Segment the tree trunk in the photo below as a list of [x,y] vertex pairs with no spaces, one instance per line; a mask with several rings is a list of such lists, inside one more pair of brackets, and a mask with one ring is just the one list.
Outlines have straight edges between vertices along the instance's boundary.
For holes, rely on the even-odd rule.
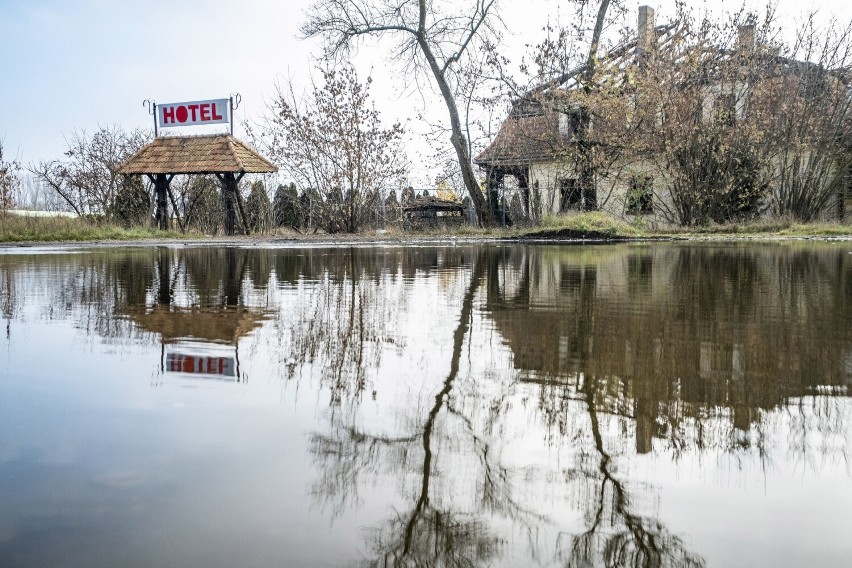
[[[580,153],[579,166],[579,179],[581,190],[583,194],[584,210],[589,211],[597,210],[598,206],[594,165],[593,147],[586,138],[579,146]],[[584,74],[584,90],[588,95],[592,90],[591,84],[594,79],[598,47],[610,0],[602,0],[598,11],[591,41]],[[589,121],[584,117],[581,129],[582,136],[588,137]]]
[[481,190],[473,168],[467,140],[464,135],[461,125],[458,108],[451,90],[443,71],[440,67],[427,41],[425,26],[425,0],[420,0],[420,25],[417,36],[417,41],[429,65],[448,110],[451,124],[451,142],[456,153],[465,186],[474,204],[480,226],[489,226],[493,224],[493,215]]

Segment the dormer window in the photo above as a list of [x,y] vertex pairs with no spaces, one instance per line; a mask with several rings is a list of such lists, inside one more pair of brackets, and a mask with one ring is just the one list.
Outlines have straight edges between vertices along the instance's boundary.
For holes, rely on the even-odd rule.
[[582,137],[585,133],[588,127],[588,113],[585,109],[579,108],[571,108],[559,115],[559,131],[561,136],[566,139],[573,139]]

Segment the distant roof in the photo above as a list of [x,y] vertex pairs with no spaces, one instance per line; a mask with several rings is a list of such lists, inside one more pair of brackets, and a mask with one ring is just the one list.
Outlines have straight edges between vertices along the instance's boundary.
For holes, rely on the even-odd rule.
[[143,147],[120,166],[117,171],[122,174],[198,174],[221,173],[266,173],[277,172],[278,168],[269,160],[260,155],[243,142],[227,134],[181,137],[159,137]]
[[407,212],[414,211],[430,210],[443,211],[464,211],[464,205],[456,201],[452,201],[430,196],[418,197],[403,205],[402,209]]

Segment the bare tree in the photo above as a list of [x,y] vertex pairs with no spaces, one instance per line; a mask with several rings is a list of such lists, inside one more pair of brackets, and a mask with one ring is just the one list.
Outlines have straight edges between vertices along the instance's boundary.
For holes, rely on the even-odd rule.
[[391,58],[402,65],[408,78],[418,81],[422,76],[432,76],[448,110],[451,130],[451,142],[456,154],[466,189],[473,201],[481,224],[492,224],[492,215],[473,169],[470,149],[456,101],[457,72],[471,52],[487,43],[497,35],[495,25],[498,21],[494,0],[477,0],[467,13],[461,13],[457,4],[444,1],[408,0],[317,0],[308,13],[308,18],[301,31],[308,37],[320,36],[326,39],[326,56],[336,58],[343,54],[363,36],[396,40]]
[[256,234],[266,232],[273,226],[272,205],[268,196],[264,183],[260,180],[256,180],[251,184],[249,194],[246,200],[245,207],[247,220],[246,221],[251,231]]
[[100,127],[90,136],[83,130],[73,132],[67,143],[67,149],[62,160],[43,161],[28,168],[37,178],[55,191],[77,215],[109,215],[117,193],[122,184],[121,176],[117,171],[119,165],[148,141],[151,133],[140,129],[125,131],[119,126]]
[[216,182],[211,176],[202,175],[200,176],[188,176],[182,180],[178,187],[180,203],[182,203],[187,226],[207,234],[217,234],[222,225],[222,220],[224,216],[224,206]]
[[805,223],[832,208],[836,199],[839,206],[838,217],[842,217],[845,186],[852,163],[852,154],[849,150],[852,139],[852,75],[849,70],[852,65],[852,20],[843,24],[834,20],[822,28],[816,25],[812,13],[797,31],[797,39],[785,54],[790,60],[806,62],[795,66],[792,73],[776,78],[769,87],[767,106],[771,105],[773,121],[768,126],[767,138],[773,148],[773,158],[778,170],[769,204],[773,213],[779,216],[790,216]]
[[269,117],[256,140],[308,195],[312,203],[312,216],[320,226],[329,232],[356,232],[370,216],[371,196],[383,187],[400,185],[407,165],[400,143],[404,132],[400,123],[382,129],[381,118],[369,99],[370,78],[364,85],[360,83],[353,68],[348,66],[338,70],[323,71],[323,85],[314,85],[309,96],[302,98],[296,95],[291,85],[284,89],[280,88],[269,109]]
[[4,212],[14,205],[14,195],[19,184],[18,173],[20,169],[20,165],[16,160],[8,161],[4,158],[2,140],[0,140],[0,212]]

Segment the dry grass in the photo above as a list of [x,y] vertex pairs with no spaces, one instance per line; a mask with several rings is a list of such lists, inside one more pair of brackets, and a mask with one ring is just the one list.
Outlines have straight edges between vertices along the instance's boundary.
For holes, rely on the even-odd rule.
[[55,217],[27,217],[0,213],[0,242],[37,242],[82,241],[159,239],[168,238],[187,238],[175,231],[161,231],[144,227],[123,228],[116,225],[77,218]]
[[[691,238],[760,237],[852,237],[852,224],[823,223],[801,224],[785,220],[770,220],[746,224],[714,225],[703,227],[675,227],[651,228],[641,217],[633,224],[603,212],[585,212],[562,215],[546,215],[538,227],[484,228],[465,226],[416,232],[403,230],[399,227],[390,227],[379,231],[372,229],[353,235],[332,235],[296,232],[291,230],[278,229],[272,233],[252,236],[256,238],[333,241],[388,240],[427,238],[450,238],[487,239],[524,236],[544,232],[557,231],[597,234],[607,238]],[[208,237],[196,233],[185,235],[175,231],[161,231],[147,227],[123,228],[113,224],[76,218],[50,217],[24,217],[0,212],[0,243],[38,242],[127,241],[133,240],[204,239]],[[226,239],[230,238],[220,235],[209,238]]]
[[711,225],[704,227],[672,227],[659,231],[662,234],[668,234],[682,236],[776,236],[799,237],[823,237],[852,236],[852,225],[848,224],[818,222],[805,224],[783,219],[769,219],[750,223],[715,225]]
[[574,213],[555,215],[545,215],[539,229],[545,229],[558,230],[562,229],[580,232],[600,233],[615,237],[636,237],[653,236],[653,232],[644,227],[641,223],[632,224],[601,211]]

